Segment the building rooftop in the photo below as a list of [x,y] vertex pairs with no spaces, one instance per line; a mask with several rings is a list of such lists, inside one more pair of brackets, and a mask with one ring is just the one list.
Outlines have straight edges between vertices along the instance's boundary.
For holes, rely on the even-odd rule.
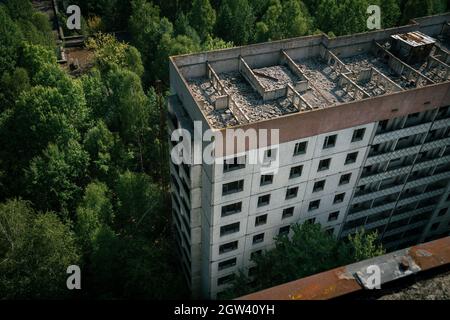
[[286,115],[312,111],[350,102],[432,85],[450,80],[450,54],[448,47],[450,37],[449,14],[424,18],[419,22],[407,26],[330,39],[325,35],[298,38],[184,56],[173,57],[179,72],[184,79],[187,89],[211,127],[216,128],[223,128],[270,119]]

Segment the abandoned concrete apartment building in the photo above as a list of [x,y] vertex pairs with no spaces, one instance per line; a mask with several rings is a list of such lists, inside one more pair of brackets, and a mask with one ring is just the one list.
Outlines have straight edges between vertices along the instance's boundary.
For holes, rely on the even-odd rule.
[[[228,163],[208,165],[170,164],[174,230],[183,270],[194,297],[217,298],[229,284],[237,270],[243,270],[251,277],[253,256],[273,247],[275,235],[289,234],[292,223],[319,222],[326,231],[339,238],[346,237],[361,228],[377,231],[384,246],[390,251],[449,235],[450,225],[450,13],[416,19],[406,26],[334,38],[318,35],[174,57],[170,57],[170,76],[171,94],[168,104],[168,124],[170,133],[178,127],[193,131],[193,121],[202,121],[204,130],[210,128],[223,131],[227,128],[279,129],[279,164],[277,175],[261,174],[258,165]],[[243,155],[223,154],[224,159],[234,159]]]

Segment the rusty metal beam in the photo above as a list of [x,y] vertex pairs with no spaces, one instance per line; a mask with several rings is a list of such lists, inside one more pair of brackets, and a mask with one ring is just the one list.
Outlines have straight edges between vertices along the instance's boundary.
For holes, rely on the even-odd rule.
[[[397,251],[381,256],[334,269],[310,276],[257,292],[239,298],[236,300],[323,300],[335,298],[358,291],[365,289],[357,280],[357,270],[361,270],[365,266],[376,264],[385,266],[383,273],[385,277],[384,284],[402,277],[450,264],[450,236],[433,241]],[[408,272],[400,272],[406,267],[402,265],[402,261],[409,261],[410,266],[414,265],[416,267]],[[398,266],[398,268],[392,268],[393,264]]]

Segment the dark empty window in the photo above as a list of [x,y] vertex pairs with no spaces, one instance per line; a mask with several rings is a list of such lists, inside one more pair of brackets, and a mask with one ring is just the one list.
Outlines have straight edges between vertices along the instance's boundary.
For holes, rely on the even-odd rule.
[[337,212],[333,212],[329,214],[328,219],[329,222],[337,220],[339,215],[339,211],[335,211]]
[[380,121],[378,125],[381,130],[382,131],[386,130],[388,124],[388,120],[384,120]]
[[258,207],[264,206],[269,204],[270,202],[270,194],[265,195],[261,196],[258,199]]
[[240,169],[245,168],[245,156],[241,156],[243,157],[236,157],[229,159],[227,159],[225,160],[223,169],[224,173]]
[[288,218],[293,216],[294,212],[294,207],[288,207],[290,208],[285,208],[283,211],[282,215],[282,219]]
[[354,130],[352,137],[352,142],[355,142],[363,140],[366,128],[361,128],[359,129]]
[[251,277],[255,275],[257,271],[257,267],[256,266],[252,266],[254,267],[249,268],[248,272],[248,276]]
[[222,207],[221,214],[222,217],[224,217],[237,213],[241,212],[242,208],[242,202],[238,202],[236,203],[230,204]]
[[336,143],[337,135],[329,135],[331,136],[326,136],[324,140],[323,149],[334,147]]
[[334,228],[330,228],[326,230],[326,233],[331,236],[332,236],[334,232]]
[[305,142],[300,142],[295,144],[294,152],[294,156],[304,154],[306,153],[307,145],[307,141],[303,141]]
[[256,216],[255,222],[255,226],[258,226],[266,224],[267,220],[267,214],[263,214],[265,215],[261,215],[257,217]]
[[290,226],[283,226],[285,227],[281,227],[279,230],[279,236],[288,235],[290,230]]
[[290,173],[289,178],[291,179],[295,178],[300,177],[302,173],[303,165],[299,165],[299,166],[292,167],[290,170]]
[[304,222],[310,224],[314,224],[316,220],[316,218],[312,218],[308,219]]
[[286,192],[286,199],[291,199],[296,197],[298,192],[298,187],[291,187],[293,188],[288,188]]
[[234,274],[232,274],[222,277],[218,278],[217,282],[218,286],[220,286],[226,284],[227,284],[233,281],[234,277]]
[[267,184],[272,184],[274,176],[273,174],[268,174],[266,175],[261,175],[260,184],[260,186],[269,185]]
[[260,233],[262,234],[255,235],[253,238],[253,244],[255,244],[260,243],[264,241],[264,233]]
[[309,205],[308,211],[309,209],[310,211],[313,210],[318,209],[320,205],[320,198],[319,200],[315,200],[310,202]]
[[276,148],[271,148],[273,149],[267,149],[265,152],[265,160],[275,160],[276,158]]
[[347,173],[349,174],[345,174],[340,177],[339,184],[340,185],[348,184],[350,181],[351,177],[351,173]]
[[447,208],[444,208],[440,210],[438,214],[438,216],[442,216],[446,214],[447,212]]
[[331,158],[326,159],[320,160],[318,167],[318,171],[321,171],[329,169],[330,164],[331,160]]
[[237,258],[231,258],[233,259],[224,260],[226,261],[219,262],[218,266],[218,270],[220,271],[231,267],[235,266],[237,261]]
[[223,236],[238,232],[239,232],[240,222],[236,222],[236,223],[229,224],[221,227],[220,230],[220,236]]
[[240,181],[236,181],[228,183],[223,184],[222,189],[222,195],[226,195],[234,193],[240,192],[243,190],[244,180],[238,180]]
[[335,195],[333,203],[335,204],[343,202],[345,197],[345,193],[341,193],[336,195]]
[[237,249],[238,247],[238,241],[234,241],[232,242],[231,242],[224,244],[219,247],[219,254],[223,254]]
[[440,224],[439,222],[435,223],[431,226],[431,231],[434,231],[438,229]]
[[325,182],[327,180],[323,180],[315,182],[313,188],[313,192],[318,192],[324,190]]
[[262,250],[259,250],[252,252],[250,256],[250,259],[253,260],[257,257],[262,255]]
[[358,156],[358,152],[355,152],[347,154],[345,161],[345,165],[351,164],[356,162],[357,156]]

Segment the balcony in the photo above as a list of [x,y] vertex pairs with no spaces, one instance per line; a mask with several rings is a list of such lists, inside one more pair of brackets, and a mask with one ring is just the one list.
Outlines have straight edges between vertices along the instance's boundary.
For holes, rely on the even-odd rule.
[[385,142],[396,139],[401,139],[401,138],[421,133],[425,133],[426,132],[430,129],[431,123],[432,122],[428,122],[426,123],[417,125],[388,132],[377,135],[374,137],[373,144],[376,144]]

